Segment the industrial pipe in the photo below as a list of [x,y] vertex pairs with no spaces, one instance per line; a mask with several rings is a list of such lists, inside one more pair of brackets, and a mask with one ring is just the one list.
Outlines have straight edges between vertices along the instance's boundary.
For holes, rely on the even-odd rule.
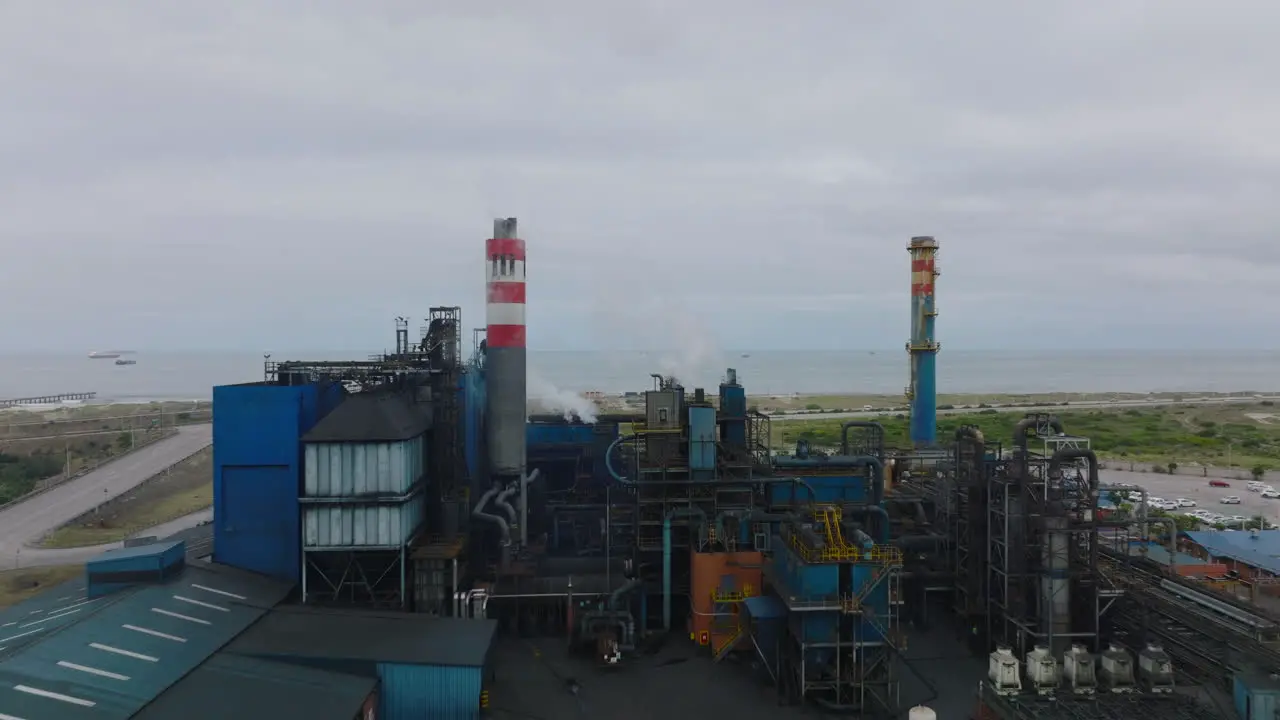
[[879,520],[877,529],[878,541],[881,544],[887,544],[889,540],[890,530],[890,519],[886,509],[882,505],[876,504],[870,504],[868,505],[848,505],[841,508],[842,513],[852,513],[857,515],[870,516],[875,515]]
[[501,491],[494,500],[494,504],[500,508],[507,514],[510,526],[517,524],[517,514],[515,509],[509,502],[508,498],[515,493],[518,488],[517,484],[514,483]]
[[884,467],[881,460],[873,456],[837,456],[832,458],[818,459],[774,458],[775,467],[784,469],[789,468],[820,467],[833,468],[858,468],[865,467],[870,468],[872,475],[869,503],[878,505],[883,502],[884,494]]
[[1107,488],[1108,490],[1135,491],[1139,492],[1141,496],[1141,510],[1138,514],[1140,521],[1139,526],[1145,543],[1148,536],[1148,529],[1149,522],[1148,518],[1149,508],[1149,496],[1148,492],[1144,487],[1136,485],[1112,485]]
[[644,581],[638,577],[630,580],[612,592],[609,597],[606,605],[606,609],[611,610],[616,610],[619,603],[624,596],[642,585]]
[[525,475],[519,484],[520,524],[521,546],[528,546],[527,516],[528,517],[528,485],[538,478],[540,474],[540,468],[535,468],[532,472]]
[[884,430],[882,424],[872,421],[848,420],[841,425],[841,455],[850,455],[848,435],[851,429],[857,427],[871,430],[875,444],[877,457],[884,457]]
[[1053,476],[1055,472],[1059,471],[1063,463],[1070,460],[1079,459],[1086,459],[1088,464],[1088,477],[1090,489],[1095,500],[1095,506],[1100,483],[1099,463],[1096,455],[1092,450],[1081,448],[1067,448],[1056,451],[1050,459],[1047,471],[1049,476]]
[[962,426],[955,431],[955,439],[957,443],[967,439],[969,441],[981,447],[985,447],[985,440],[982,432],[977,427],[969,426]]
[[491,522],[497,525],[502,535],[502,544],[505,546],[510,544],[510,528],[506,520],[495,514],[484,512],[485,505],[498,493],[499,488],[495,486],[481,496],[472,513],[474,517]]
[[796,513],[772,513],[754,509],[745,511],[725,511],[719,514],[716,519],[716,527],[717,537],[724,537],[724,525],[723,520],[726,516],[739,518],[739,522],[750,522],[754,521],[767,522],[777,522],[791,525],[813,548],[822,548],[825,544],[825,540],[810,527],[806,526],[805,521]]
[[663,531],[663,614],[664,630],[669,631],[671,627],[671,609],[672,577],[671,564],[672,560],[671,529],[672,518],[678,517],[696,515],[701,518],[701,526],[705,527],[707,519],[704,511],[696,507],[673,508],[664,518]]
[[927,535],[918,535],[902,536],[894,539],[892,544],[909,552],[915,552],[927,550],[936,550],[945,539],[942,535],[934,534]]
[[[1038,423],[1037,417],[1026,417],[1015,425],[1013,429],[1013,437],[1016,446],[1025,453],[1027,446],[1027,431]],[[1049,416],[1046,422],[1049,426],[1059,434],[1066,434],[1061,421],[1055,416]]]
[[[717,487],[738,486],[754,484],[761,484],[765,485],[787,483],[802,488],[808,492],[811,502],[817,502],[817,493],[811,485],[801,478],[793,477],[767,477],[765,478],[752,478],[748,480],[696,480],[692,479],[655,481],[654,485],[695,485],[703,487]],[[637,434],[620,436],[612,442],[606,451],[604,457],[606,469],[614,480],[620,483],[635,487],[638,483],[623,476],[613,466],[612,458],[615,450],[622,442],[637,438]]]

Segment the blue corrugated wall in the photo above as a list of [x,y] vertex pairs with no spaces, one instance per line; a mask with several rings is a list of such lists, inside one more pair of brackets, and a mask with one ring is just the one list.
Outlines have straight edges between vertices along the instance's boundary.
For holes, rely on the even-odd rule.
[[381,682],[379,697],[380,707],[378,720],[471,720],[480,716],[479,708],[483,669],[476,667],[460,667],[379,663],[376,669]]
[[486,399],[486,389],[483,372],[472,366],[463,374],[462,381],[463,433],[466,465],[473,489],[478,487],[479,479],[483,472],[482,458],[481,454],[484,446],[484,418]]
[[317,385],[281,386],[254,384],[215,387],[213,392],[215,415],[213,430],[214,448],[214,558],[218,562],[290,581],[300,578],[300,522],[298,498],[301,487],[301,437],[341,401],[344,394],[340,385]]

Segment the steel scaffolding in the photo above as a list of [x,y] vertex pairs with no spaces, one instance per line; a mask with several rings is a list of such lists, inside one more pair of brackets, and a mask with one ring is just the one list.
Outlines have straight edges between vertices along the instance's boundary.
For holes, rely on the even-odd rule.
[[[988,480],[987,549],[989,610],[987,615],[989,639],[1012,647],[1020,656],[1037,646],[1046,646],[1057,658],[1075,641],[1097,650],[1099,645],[1101,606],[1099,600],[1097,495],[1090,486],[1090,474],[1077,463],[1088,451],[1088,438],[1064,435],[1056,418],[1038,414],[1020,422],[1014,457],[995,464]],[[1027,436],[1033,433],[1040,445],[1039,452],[1032,452]]]

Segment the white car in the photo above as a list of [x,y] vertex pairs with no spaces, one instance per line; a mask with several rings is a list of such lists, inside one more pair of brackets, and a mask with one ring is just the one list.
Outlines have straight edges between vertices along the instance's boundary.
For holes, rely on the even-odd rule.
[[1252,481],[1247,484],[1247,489],[1251,492],[1261,492],[1267,487],[1264,483],[1257,481]]
[[1262,491],[1261,497],[1265,498],[1272,499],[1280,498],[1280,492],[1278,492],[1274,489],[1267,489]]
[[1241,504],[1241,499],[1237,496],[1226,496],[1221,498],[1219,502],[1222,504]]
[[1179,498],[1176,502],[1179,507],[1196,507],[1196,502],[1192,500],[1185,498]]

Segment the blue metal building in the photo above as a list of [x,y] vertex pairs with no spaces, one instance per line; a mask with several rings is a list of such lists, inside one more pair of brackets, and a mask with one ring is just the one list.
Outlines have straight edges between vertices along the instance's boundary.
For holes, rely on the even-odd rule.
[[1280,530],[1260,530],[1247,532],[1211,531],[1185,531],[1182,535],[1201,547],[1211,558],[1220,559],[1224,558],[1276,575],[1280,575]]
[[301,564],[299,496],[301,485],[302,458],[301,437],[334,408],[345,394],[340,384],[277,385],[256,383],[214,387],[213,395],[216,412],[213,426],[214,448],[214,519],[215,561],[287,580],[298,581]]
[[897,598],[902,560],[901,551],[887,544],[887,533],[874,540],[862,532],[851,542],[845,539],[841,512],[834,506],[818,509],[812,525],[784,523],[781,535],[774,538],[772,561],[766,567],[766,578],[787,608],[786,630],[779,649],[779,674],[789,676],[800,698],[810,698],[833,709],[871,713],[892,711],[897,707],[898,682],[893,672],[892,647],[897,635]]
[[1280,682],[1272,675],[1254,670],[1238,671],[1233,679],[1233,695],[1234,705],[1240,720],[1272,720],[1280,715]]
[[379,678],[379,720],[470,720],[480,716],[481,700],[491,674],[490,657],[496,633],[497,621],[426,617],[422,615],[281,607],[227,646],[230,653]]

